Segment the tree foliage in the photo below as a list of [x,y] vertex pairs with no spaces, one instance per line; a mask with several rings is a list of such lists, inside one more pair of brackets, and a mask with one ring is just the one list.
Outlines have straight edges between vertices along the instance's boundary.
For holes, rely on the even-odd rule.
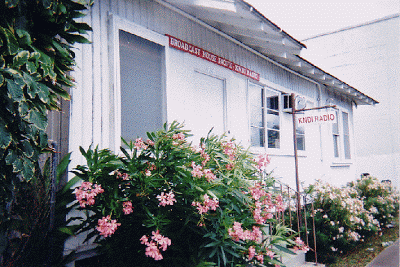
[[79,2],[70,0],[8,0],[0,2],[0,138],[0,235],[9,232],[18,214],[15,214],[18,196],[23,188],[28,189],[36,184],[41,174],[39,166],[39,156],[45,152],[50,152],[46,132],[47,122],[47,111],[58,110],[58,102],[60,98],[67,99],[71,98],[66,90],[73,85],[73,78],[68,75],[74,65],[74,53],[72,48],[75,43],[88,43],[89,41],[81,35],[92,29],[85,23],[78,22],[77,19],[86,16],[84,12],[90,3]]

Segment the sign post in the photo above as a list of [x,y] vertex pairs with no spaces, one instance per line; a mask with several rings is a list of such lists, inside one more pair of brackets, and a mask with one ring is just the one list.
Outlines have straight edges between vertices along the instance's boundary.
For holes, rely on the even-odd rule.
[[310,116],[299,116],[296,121],[296,113],[308,111],[324,109],[331,108],[336,108],[336,105],[332,105],[320,107],[305,109],[306,108],[297,110],[296,107],[296,103],[295,99],[296,95],[292,92],[290,102],[291,102],[292,110],[293,132],[294,153],[295,163],[295,170],[296,188],[297,192],[296,193],[297,203],[298,225],[298,229],[300,233],[301,221],[300,193],[299,171],[298,164],[297,143],[296,122],[303,125],[307,124],[318,123],[334,122],[337,120],[335,112],[328,112],[327,114]]
[[298,168],[298,162],[297,147],[297,143],[296,122],[296,107],[295,94],[293,93],[292,92],[290,102],[291,100],[292,111],[293,131],[294,152],[295,164],[295,168],[296,188],[297,208],[298,223],[299,223],[298,227],[299,227],[298,231],[300,232],[301,220],[300,195],[300,192]]

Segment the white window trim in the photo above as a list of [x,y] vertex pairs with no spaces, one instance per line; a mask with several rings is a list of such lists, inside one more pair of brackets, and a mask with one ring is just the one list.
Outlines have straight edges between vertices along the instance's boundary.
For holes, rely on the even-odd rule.
[[[352,137],[352,129],[350,116],[351,114],[349,110],[345,108],[339,107],[337,107],[338,116],[337,117],[338,123],[339,139],[339,143],[338,147],[339,151],[339,157],[335,157],[334,155],[333,138],[333,125],[330,126],[330,131],[332,151],[331,150],[332,162],[331,167],[349,166],[353,164],[354,157]],[[349,139],[350,150],[350,154],[351,158],[346,160],[345,155],[345,151],[343,121],[343,112],[347,113],[348,115]]]
[[[297,92],[265,79],[261,77],[259,82],[247,79],[246,97],[247,105],[248,123],[249,141],[249,145],[251,141],[250,133],[251,135],[250,112],[249,89],[249,83],[253,83],[261,86],[266,87],[275,92],[279,93],[279,97],[280,127],[281,125],[280,134],[280,140],[281,144],[279,149],[274,148],[262,147],[254,147],[250,145],[250,151],[257,154],[266,152],[270,155],[275,156],[294,157],[293,143],[293,139],[292,134],[290,139],[291,145],[291,149],[287,150],[282,142],[288,141],[282,139],[282,128],[284,128],[283,122],[284,118],[283,106],[282,99],[282,95],[294,93],[298,95],[300,94]],[[299,157],[307,157],[308,153],[307,147],[307,143],[305,143],[306,149],[297,151]],[[310,102],[315,107],[315,99],[304,95],[300,95],[305,98],[306,102]],[[307,129],[305,129],[305,139],[307,139]],[[292,129],[292,120],[290,120],[290,126]]]
[[120,152],[121,140],[121,96],[120,73],[120,62],[119,39],[119,31],[122,30],[148,40],[164,47],[165,54],[164,65],[164,81],[162,103],[163,101],[163,122],[167,122],[166,94],[166,90],[168,83],[168,70],[167,68],[169,60],[169,41],[168,37],[155,32],[135,23],[122,18],[109,12],[109,45],[110,78],[110,132],[109,136],[110,140],[110,149],[116,152]]
[[[282,92],[278,90],[273,87],[268,85],[261,82],[256,82],[252,80],[247,80],[246,91],[247,110],[248,124],[250,151],[251,151],[258,154],[267,152],[271,155],[276,154],[282,155],[282,117],[283,113],[281,101]],[[279,134],[280,148],[268,148],[268,143],[266,139],[264,147],[257,147],[251,146],[251,104],[249,100],[249,89],[250,83],[255,84],[263,88],[277,93],[278,94],[279,104],[279,121],[280,125]],[[264,135],[268,134],[267,133],[267,128],[265,124],[265,128]]]

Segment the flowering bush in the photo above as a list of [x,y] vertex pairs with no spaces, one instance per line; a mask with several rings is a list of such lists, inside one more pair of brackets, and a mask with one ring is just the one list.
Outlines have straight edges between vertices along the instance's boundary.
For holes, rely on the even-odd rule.
[[[77,208],[85,212],[86,217],[81,219],[81,226],[77,233],[88,231],[88,238],[99,244],[104,264],[115,266],[124,266],[134,261],[136,266],[245,266],[250,263],[255,266],[264,265],[280,266],[279,255],[285,252],[290,252],[285,246],[298,244],[299,240],[292,240],[290,229],[278,224],[275,215],[283,210],[282,197],[271,193],[267,189],[273,182],[272,177],[265,177],[261,181],[259,173],[270,162],[268,156],[260,156],[256,159],[232,140],[227,140],[222,137],[210,136],[201,139],[199,148],[193,146],[185,140],[189,135],[188,131],[182,130],[182,125],[175,122],[159,131],[148,134],[149,139],[145,142],[140,137],[133,142],[125,142],[121,148],[122,156],[117,156],[106,150],[90,149],[81,151],[87,162],[87,166],[78,166],[72,171],[85,182],[75,190]],[[267,234],[266,229],[273,225],[273,230]]]
[[370,236],[381,230],[386,224],[398,211],[398,195],[388,185],[378,182],[376,178],[366,177],[351,183],[347,186],[339,188],[323,182],[319,181],[309,187],[306,191],[311,195],[314,202],[314,217],[315,221],[318,252],[320,261],[326,261],[336,253],[341,253],[345,252],[360,242],[363,242],[365,237]]

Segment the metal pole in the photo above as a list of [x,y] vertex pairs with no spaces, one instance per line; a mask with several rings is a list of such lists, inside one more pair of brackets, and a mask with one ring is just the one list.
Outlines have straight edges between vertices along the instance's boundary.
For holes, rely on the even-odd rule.
[[[293,128],[293,138],[294,148],[295,168],[296,188],[297,203],[298,219],[300,222],[300,227],[301,225],[301,217],[300,198],[300,188],[299,183],[298,164],[297,145],[296,123],[296,119],[295,112],[296,114],[295,99],[295,94],[293,93],[292,92],[291,97],[292,114]],[[300,233],[300,228],[299,231]]]

